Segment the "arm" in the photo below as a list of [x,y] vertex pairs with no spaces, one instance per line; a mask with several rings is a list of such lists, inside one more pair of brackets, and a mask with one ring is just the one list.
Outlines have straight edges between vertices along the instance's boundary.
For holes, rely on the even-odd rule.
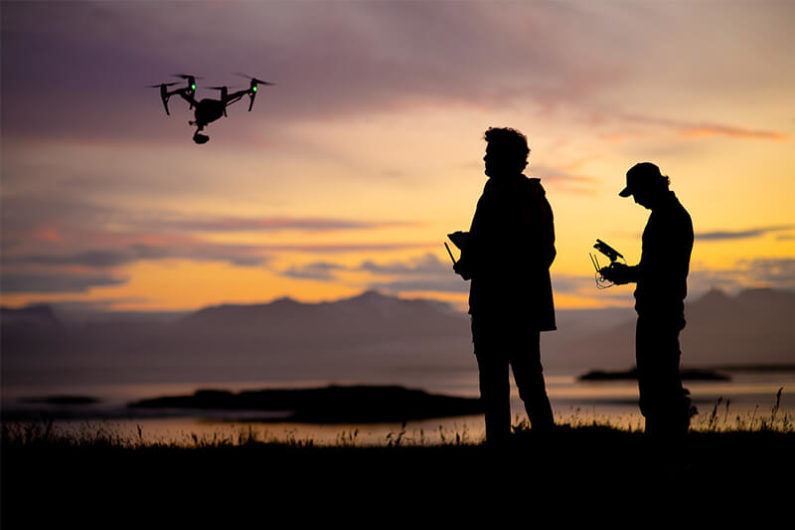
[[451,240],[461,251],[459,260],[454,262],[453,270],[465,280],[471,279],[472,274],[472,270],[470,254],[466,251],[468,247],[469,233],[467,232],[458,231],[447,235]]
[[630,266],[620,263],[610,263],[612,264],[599,270],[599,273],[607,280],[619,285],[630,283],[636,283],[640,275],[640,265]]

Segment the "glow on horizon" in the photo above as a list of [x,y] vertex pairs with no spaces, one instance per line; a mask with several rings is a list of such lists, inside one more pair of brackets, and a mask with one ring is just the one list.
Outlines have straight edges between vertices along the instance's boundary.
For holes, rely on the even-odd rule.
[[[21,80],[36,79],[38,62],[5,61],[2,133],[3,273],[3,306],[56,302],[98,303],[114,309],[191,309],[222,303],[259,303],[286,296],[306,301],[331,300],[374,288],[405,297],[430,297],[465,306],[467,286],[453,274],[443,244],[446,233],[468,227],[484,182],[482,132],[489,126],[513,126],[528,135],[531,150],[528,174],[542,179],[555,215],[558,255],[551,270],[559,309],[632,304],[632,287],[595,290],[588,253],[596,237],[606,240],[634,263],[640,258],[640,235],[649,212],[618,195],[627,168],[643,159],[657,163],[692,216],[697,234],[689,287],[694,296],[714,286],[730,289],[764,285],[795,289],[795,148],[795,119],[780,110],[795,108],[795,70],[786,51],[795,41],[781,20],[795,8],[772,3],[749,12],[736,5],[716,17],[697,6],[600,7],[579,2],[566,3],[570,10],[507,3],[516,21],[501,20],[479,3],[463,3],[453,14],[444,6],[401,6],[400,15],[427,25],[433,13],[452,26],[436,26],[439,40],[422,55],[384,6],[338,2],[311,29],[370,42],[364,49],[342,39],[326,43],[327,61],[306,32],[268,42],[278,58],[243,57],[238,68],[279,81],[259,96],[251,114],[240,104],[208,129],[213,140],[206,146],[193,146],[187,108],[175,107],[169,119],[150,92],[125,94],[123,106],[100,86],[83,87],[79,75],[93,66],[75,64],[74,78],[64,83],[81,119],[25,90]],[[182,24],[144,6],[112,4],[71,10],[83,23],[81,36],[36,7],[8,4],[2,36],[12,59],[27,52],[19,43],[52,26],[50,37],[65,50],[87,38],[102,44],[108,35],[88,23],[94,11],[178,29]],[[110,82],[132,70],[150,85],[187,58],[164,53],[107,74]],[[230,70],[231,44],[219,50],[200,47],[191,56],[206,74]],[[21,289],[35,276],[98,279],[79,288]],[[675,39],[651,40],[637,27],[649,10]],[[300,6],[269,5],[284,16],[284,28],[309,30]],[[248,4],[222,13],[244,26],[267,8]],[[532,41],[517,21],[531,23],[550,39]],[[108,50],[129,55],[128,43],[110,40]],[[188,17],[197,25],[206,16],[200,5]],[[48,40],[41,47],[56,58],[60,52]],[[455,25],[476,30],[462,41]],[[723,31],[743,19],[739,34]],[[31,123],[14,119],[25,108]],[[43,18],[26,23],[27,10]],[[754,73],[753,83],[737,71]],[[469,72],[490,69],[483,77]]]

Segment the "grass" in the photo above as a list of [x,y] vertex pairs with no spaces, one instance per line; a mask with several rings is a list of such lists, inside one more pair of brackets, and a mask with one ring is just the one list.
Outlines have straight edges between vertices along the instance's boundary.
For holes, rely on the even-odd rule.
[[[201,449],[262,444],[271,445],[283,445],[295,448],[309,448],[321,445],[342,448],[352,448],[373,445],[362,441],[359,428],[353,427],[338,432],[333,443],[320,443],[310,437],[300,437],[297,430],[286,430],[281,437],[257,430],[250,424],[235,430],[217,431],[210,434],[186,433],[184,440],[166,439],[153,441],[144,437],[143,428],[139,423],[135,435],[124,434],[106,422],[86,422],[81,429],[65,431],[58,429],[54,421],[46,420],[6,422],[2,426],[2,447],[58,446],[85,447],[114,447],[132,449],[148,447],[175,447]],[[792,414],[781,410],[782,387],[768,413],[761,413],[758,404],[752,412],[733,412],[731,400],[719,397],[708,414],[696,414],[691,420],[691,434],[718,433],[769,433],[794,434],[795,430]],[[424,429],[409,431],[405,422],[398,429],[388,432],[379,445],[389,448],[440,446],[477,446],[483,443],[482,438],[473,438],[465,425],[457,430],[445,428],[440,424],[436,432],[426,433]],[[629,415],[625,417],[594,416],[577,409],[567,416],[558,414],[558,425],[571,430],[604,429],[636,434],[644,432],[642,417]],[[517,416],[512,427],[513,434],[525,437],[531,430],[528,420]]]
[[[539,437],[518,421],[510,444],[496,449],[469,438],[465,432],[408,435],[405,425],[392,432],[382,447],[360,446],[358,430],[341,431],[334,446],[324,446],[296,437],[279,442],[262,438],[251,426],[230,434],[192,437],[189,446],[168,442],[148,443],[140,429],[135,437],[120,437],[110,429],[97,428],[80,436],[63,436],[50,421],[2,426],[3,528],[28,527],[31,520],[57,515],[59,525],[71,513],[80,523],[100,508],[131,515],[149,526],[158,513],[202,513],[210,507],[223,507],[231,513],[243,514],[247,522],[261,522],[272,509],[298,517],[342,511],[352,518],[365,509],[378,509],[381,517],[401,516],[407,525],[416,511],[478,511],[488,499],[518,508],[565,499],[577,512],[596,502],[621,505],[658,501],[648,493],[657,490],[696,497],[702,505],[688,505],[688,510],[730,505],[735,512],[748,510],[772,516],[787,513],[776,508],[791,496],[791,478],[795,473],[795,433],[777,410],[762,420],[747,421],[753,430],[719,430],[728,408],[721,401],[710,428],[692,432],[684,448],[652,445],[638,429],[621,429],[602,423],[566,425],[551,436]],[[80,505],[88,511],[73,512]],[[706,502],[712,496],[719,505]]]
[[[186,508],[226,507],[243,515],[246,522],[260,523],[266,506],[299,516],[320,513],[318,506],[353,514],[365,508],[408,516],[418,510],[480,510],[488,500],[517,507],[565,500],[574,513],[596,517],[610,506],[640,506],[659,511],[658,503],[668,503],[662,513],[672,515],[680,508],[705,514],[710,521],[720,521],[720,510],[752,514],[758,523],[785,521],[795,473],[795,433],[791,414],[781,410],[781,390],[773,407],[763,412],[735,413],[729,400],[719,399],[708,413],[696,417],[688,439],[680,447],[654,443],[643,436],[641,423],[626,425],[575,413],[561,421],[561,428],[550,436],[535,435],[526,420],[516,419],[510,444],[495,449],[463,430],[409,431],[405,423],[386,435],[381,446],[364,445],[357,427],[339,431],[333,445],[320,444],[293,431],[277,441],[250,425],[231,431],[206,434],[189,433],[185,442],[148,440],[140,424],[133,435],[123,435],[106,424],[87,424],[79,431],[62,432],[53,421],[3,423],[2,428],[2,528],[29,527],[32,520],[50,517],[60,526],[71,517],[82,525],[84,518],[107,508],[118,514],[133,513],[143,522],[155,520],[155,512],[185,514]],[[91,507],[75,513],[75,507]]]

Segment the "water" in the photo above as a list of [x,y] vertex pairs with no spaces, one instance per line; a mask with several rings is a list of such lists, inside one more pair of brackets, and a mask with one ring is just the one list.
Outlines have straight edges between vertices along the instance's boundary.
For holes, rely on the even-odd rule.
[[[191,446],[206,444],[239,443],[248,439],[322,445],[420,445],[479,442],[484,436],[483,416],[472,416],[426,420],[406,423],[320,425],[291,423],[279,420],[278,416],[266,422],[262,413],[218,411],[143,411],[126,409],[126,403],[140,399],[171,395],[191,394],[199,388],[214,388],[235,391],[265,388],[304,388],[338,384],[354,384],[362,381],[293,380],[280,382],[224,381],[164,383],[57,385],[38,386],[32,385],[3,388],[3,413],[26,411],[57,413],[60,418],[52,424],[55,431],[78,437],[112,436],[131,443],[167,443]],[[696,429],[758,426],[761,420],[770,418],[778,390],[783,387],[777,418],[795,415],[795,371],[777,372],[733,372],[731,381],[684,382],[699,413],[692,422]],[[578,382],[575,374],[549,370],[546,376],[548,391],[557,422],[578,425],[597,423],[632,429],[642,429],[643,421],[637,407],[637,386],[634,381]],[[435,393],[474,397],[478,395],[476,372],[453,372],[441,378],[438,374],[365,382],[369,384],[394,383]],[[102,399],[99,404],[62,406],[22,403],[19,399],[46,395],[88,395]],[[512,409],[517,423],[525,418],[521,402],[513,390]]]

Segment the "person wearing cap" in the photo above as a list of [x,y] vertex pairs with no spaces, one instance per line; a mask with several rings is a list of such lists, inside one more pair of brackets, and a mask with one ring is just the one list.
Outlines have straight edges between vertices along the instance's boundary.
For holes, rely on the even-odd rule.
[[454,266],[455,272],[471,282],[469,304],[474,351],[478,363],[481,400],[485,409],[486,439],[489,444],[499,444],[509,439],[511,424],[509,366],[512,371],[534,433],[547,432],[554,427],[553,414],[546,391],[540,355],[540,332],[556,329],[552,291],[549,268],[555,257],[553,213],[539,179],[523,175],[529,152],[526,137],[518,131],[508,128],[491,128],[486,131],[485,174],[489,177],[477,205],[470,231],[451,234],[451,238],[462,250],[460,259]]
[[687,294],[687,279],[694,235],[691,217],[669,187],[670,181],[654,163],[644,162],[631,167],[626,175],[626,187],[618,194],[622,197],[632,197],[636,203],[651,211],[642,239],[642,255],[638,265],[630,266],[616,263],[600,271],[604,278],[617,284],[636,283],[635,295],[635,308],[638,316],[636,332],[636,355],[641,411],[645,419],[645,432],[651,436],[663,439],[680,438],[687,433],[691,411],[688,392],[683,388],[679,372],[680,352],[679,334],[685,326],[684,301]]

